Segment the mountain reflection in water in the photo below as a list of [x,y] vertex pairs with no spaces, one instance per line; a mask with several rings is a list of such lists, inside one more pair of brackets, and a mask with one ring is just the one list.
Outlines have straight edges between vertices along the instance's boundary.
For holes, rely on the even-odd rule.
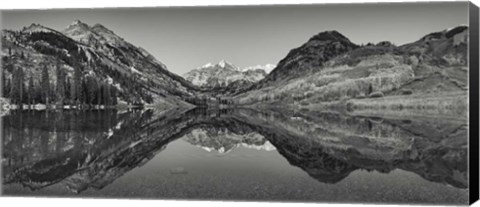
[[[3,118],[2,156],[3,187],[19,184],[26,190],[40,191],[47,186],[58,185],[66,186],[69,192],[80,193],[89,189],[101,190],[130,171],[147,163],[156,156],[160,156],[168,144],[180,139],[188,143],[206,150],[224,154],[235,150],[240,147],[278,153],[287,160],[289,164],[302,170],[318,182],[332,184],[338,183],[348,177],[352,172],[362,170],[370,172],[389,173],[397,169],[414,173],[431,182],[458,189],[468,189],[467,140],[467,126],[464,121],[431,119],[400,120],[363,117],[353,117],[329,113],[320,113],[296,111],[258,111],[250,109],[231,109],[217,110],[199,108],[188,111],[175,110],[160,112],[149,110],[118,112],[113,110],[48,112],[40,111],[13,111]],[[176,169],[180,172],[184,169]],[[23,194],[18,192],[11,194]]]

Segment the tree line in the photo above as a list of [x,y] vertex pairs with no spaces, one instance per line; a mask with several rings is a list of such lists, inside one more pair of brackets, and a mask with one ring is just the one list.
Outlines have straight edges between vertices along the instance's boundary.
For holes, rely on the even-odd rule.
[[28,78],[25,74],[25,69],[19,67],[15,68],[11,68],[11,77],[7,79],[4,67],[2,76],[4,85],[3,90],[3,96],[10,99],[12,104],[20,104],[33,105],[37,104],[54,105],[100,105],[109,106],[117,104],[117,89],[109,84],[93,76],[84,76],[79,67],[75,68],[73,74],[70,78],[64,68],[58,63],[55,68],[55,74],[50,76],[48,68],[45,64],[42,68],[40,79],[36,81],[31,74]]

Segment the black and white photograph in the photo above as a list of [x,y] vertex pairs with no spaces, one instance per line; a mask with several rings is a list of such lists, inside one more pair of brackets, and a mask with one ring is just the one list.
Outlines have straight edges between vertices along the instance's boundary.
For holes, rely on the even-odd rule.
[[478,68],[470,68],[469,59],[472,8],[478,10],[471,2],[439,2],[270,5],[148,7],[138,8],[103,8],[0,10],[1,48],[1,95],[0,99],[1,133],[1,196],[28,197],[246,201],[275,202],[464,205],[470,204],[469,125],[469,74]]

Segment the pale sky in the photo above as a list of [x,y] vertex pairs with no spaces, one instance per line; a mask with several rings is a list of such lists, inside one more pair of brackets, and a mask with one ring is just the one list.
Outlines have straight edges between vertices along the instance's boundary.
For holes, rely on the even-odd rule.
[[337,30],[356,44],[388,40],[398,45],[414,41],[429,33],[468,23],[468,2],[448,2],[446,3],[416,3],[388,4],[312,5],[220,7],[192,7],[116,9],[43,10],[2,11],[2,28],[17,30],[32,23],[38,23],[57,30],[62,30],[77,19],[92,26],[96,23],[101,23],[132,44],[144,48],[166,65],[170,71],[181,74],[210,62],[215,63],[224,59],[240,67],[278,63],[290,50],[306,42],[311,36],[326,30]]

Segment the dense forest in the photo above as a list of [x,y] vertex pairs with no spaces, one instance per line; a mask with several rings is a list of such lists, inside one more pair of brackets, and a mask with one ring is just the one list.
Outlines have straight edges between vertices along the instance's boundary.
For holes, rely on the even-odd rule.
[[[97,54],[87,52],[85,48],[80,47],[72,40],[52,32],[34,32],[28,33],[11,32],[15,41],[2,40],[6,49],[2,61],[3,97],[10,99],[11,104],[20,105],[20,104],[31,105],[42,104],[49,105],[72,105],[85,107],[117,105],[118,101],[122,100],[131,105],[142,105],[146,103],[153,103],[154,99],[149,89],[153,84],[151,80],[143,80],[138,75],[115,69],[103,61],[106,57],[101,57]],[[30,45],[35,52],[25,49],[26,45]],[[86,53],[91,54],[88,59]]]
[[[41,76],[36,78],[31,75],[27,75],[28,71],[32,69],[16,67],[12,65],[5,65],[2,71],[3,84],[3,96],[10,99],[12,104],[17,104],[34,105],[38,104],[53,105],[74,105],[91,106],[98,105],[109,106],[117,104],[117,96],[118,92],[116,88],[108,83],[93,76],[84,75],[80,67],[75,67],[73,75],[69,76],[64,68],[62,68],[62,64],[56,63],[54,76],[49,74],[48,66],[45,65],[41,66]],[[6,74],[6,71],[11,73],[10,79]]]

